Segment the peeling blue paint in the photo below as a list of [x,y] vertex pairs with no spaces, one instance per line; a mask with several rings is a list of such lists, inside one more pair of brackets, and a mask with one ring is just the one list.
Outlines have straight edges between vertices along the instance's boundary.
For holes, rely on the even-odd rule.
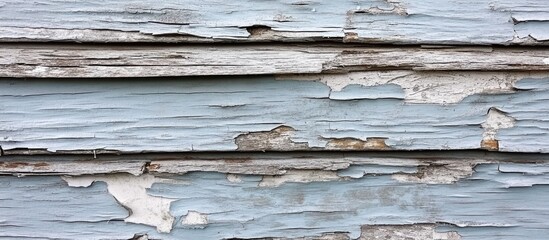
[[[217,173],[197,172],[179,176],[162,176],[170,182],[155,183],[149,191],[151,195],[179,199],[171,204],[171,212],[177,219],[174,229],[168,234],[156,233],[154,227],[120,222],[128,213],[106,191],[106,185],[99,182],[88,188],[70,188],[58,177],[20,177],[0,176],[0,227],[0,237],[31,236],[38,238],[82,239],[117,238],[131,237],[136,233],[145,233],[152,237],[167,239],[218,239],[236,237],[243,238],[312,236],[327,232],[349,232],[351,237],[359,237],[361,225],[382,224],[439,223],[438,231],[455,230],[465,239],[543,239],[549,232],[546,217],[549,212],[547,195],[539,194],[547,190],[548,178],[545,173],[541,175],[526,175],[520,172],[512,173],[499,172],[498,163],[476,166],[474,175],[455,184],[430,185],[409,183],[404,184],[391,179],[391,175],[368,175],[362,178],[339,181],[305,183],[287,183],[275,188],[257,187],[262,176],[241,176],[241,182],[228,182],[225,174]],[[196,211],[208,215],[208,225],[203,229],[184,229],[181,224],[181,218],[189,211]],[[525,182],[533,183],[534,187],[523,187]]]
[[[30,2],[10,0],[0,4],[0,28],[6,29],[0,34],[0,38],[77,40],[87,34],[107,42],[120,41],[120,35],[103,34],[99,36],[93,36],[93,32],[55,36],[52,32],[57,29],[78,30],[88,29],[133,32],[150,35],[173,34],[193,35],[207,38],[244,39],[250,37],[245,27],[256,26],[266,26],[276,31],[285,31],[298,34],[292,38],[315,37],[323,38],[332,37],[344,38],[346,32],[356,33],[357,38],[375,42],[509,44],[517,37],[528,39],[529,35],[540,41],[547,40],[547,36],[542,30],[547,28],[549,5],[546,1],[527,0],[515,1],[510,0],[450,1],[425,0],[417,1],[410,0],[392,1],[373,0],[361,1],[305,1],[298,4],[286,1],[258,1],[250,0],[231,3],[212,1],[97,1],[76,2],[72,1],[45,1],[41,4],[34,4]],[[31,31],[17,32],[17,28],[47,29],[50,36],[44,36]],[[129,35],[126,40],[139,41],[139,37]],[[525,40],[523,44],[532,44]],[[146,38],[141,41],[152,41]],[[34,21],[37,17],[42,21]]]
[[[283,124],[296,130],[291,139],[296,142],[306,142],[311,147],[324,147],[330,138],[353,138],[365,140],[372,137],[387,138],[386,143],[392,149],[412,150],[425,149],[476,149],[480,147],[483,130],[481,126],[490,108],[497,108],[517,120],[513,128],[501,129],[497,135],[501,151],[548,152],[549,148],[544,143],[549,142],[548,97],[547,79],[529,79],[517,82],[518,91],[514,93],[472,95],[457,104],[446,105],[428,104],[407,104],[401,99],[387,99],[386,96],[401,96],[402,90],[391,85],[375,87],[349,87],[353,92],[343,91],[341,99],[380,97],[373,99],[360,99],[349,101],[338,101],[329,99],[330,89],[322,83],[307,81],[277,81],[270,77],[235,77],[138,80],[0,80],[0,143],[4,150],[16,148],[46,148],[50,150],[111,149],[126,151],[208,151],[236,150],[235,137],[244,133],[270,130]],[[380,96],[380,88],[385,89]]]

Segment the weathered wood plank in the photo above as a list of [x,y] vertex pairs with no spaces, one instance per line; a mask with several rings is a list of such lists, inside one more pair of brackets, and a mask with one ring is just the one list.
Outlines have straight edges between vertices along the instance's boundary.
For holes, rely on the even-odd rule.
[[[111,239],[129,239],[135,235],[147,235],[151,238],[170,239],[222,239],[235,238],[252,239],[274,237],[295,238],[299,237],[344,234],[339,237],[368,239],[393,233],[398,230],[415,240],[436,239],[464,240],[469,239],[541,239],[548,234],[546,217],[549,212],[545,191],[549,182],[548,171],[539,171],[540,167],[547,170],[547,163],[531,164],[493,163],[485,160],[456,182],[425,183],[422,179],[433,176],[444,177],[449,172],[422,170],[422,174],[415,174],[406,167],[381,167],[374,164],[356,165],[349,169],[326,171],[300,170],[278,175],[249,175],[214,173],[199,171],[182,175],[146,174],[139,176],[124,174],[90,175],[74,177],[40,176],[17,177],[0,176],[0,217],[0,238]],[[361,175],[353,174],[359,169],[363,171]]]
[[21,176],[30,175],[73,175],[96,174],[119,173],[129,173],[135,175],[141,175],[146,169],[146,161],[127,160],[123,161],[97,161],[93,159],[85,161],[51,161],[29,160],[8,160],[4,156],[0,161],[0,174]]
[[544,48],[441,47],[370,47],[347,45],[244,45],[237,46],[217,45],[159,46],[76,45],[49,45],[3,44],[0,48],[0,77],[39,78],[146,77],[216,75],[296,74],[329,73],[369,70],[394,70],[439,71],[446,70],[513,71],[518,70],[531,71],[549,70],[549,50]]
[[[316,152],[254,153],[228,152],[214,153],[210,152],[196,153],[160,153],[138,154],[36,154],[28,155],[9,150],[0,159],[0,174],[21,176],[40,175],[69,175],[74,176],[90,174],[127,173],[138,176],[145,173],[162,174],[183,174],[191,172],[213,172],[233,174],[256,175],[283,175],[289,172],[306,170],[315,171],[339,171],[346,176],[361,177],[366,174],[387,173],[393,173],[397,169],[403,173],[418,174],[424,174],[424,180],[430,179],[434,182],[459,181],[459,176],[466,177],[473,173],[473,167],[480,164],[499,163],[501,172],[527,172],[531,174],[540,174],[548,171],[545,165],[539,165],[535,168],[530,167],[539,164],[543,164],[549,160],[549,156],[540,154],[510,153],[475,151],[446,151],[442,154],[437,151],[429,151],[347,152]],[[425,171],[425,169],[446,168],[445,177],[442,172]],[[358,165],[380,166],[366,168],[356,167]]]
[[[337,150],[378,150],[481,149],[524,152],[548,152],[549,131],[548,114],[549,84],[548,73],[483,73],[479,75],[459,75],[462,73],[448,72],[443,75],[420,75],[423,84],[431,82],[427,85],[407,86],[405,92],[396,79],[394,83],[372,79],[360,80],[337,91],[320,82],[304,80],[276,80],[272,77],[231,77],[182,79],[128,80],[30,80],[26,81],[5,79],[0,82],[0,144],[4,150],[19,148],[58,150],[82,150],[109,149],[127,152],[158,151],[190,151]],[[425,97],[421,101],[406,102],[415,93]],[[443,91],[456,92],[445,104]],[[470,86],[471,91],[464,91],[459,84]],[[341,87],[342,81],[334,85]],[[463,83],[453,84],[466,79]],[[490,79],[485,82],[478,79]]]
[[251,0],[232,2],[209,0],[149,1],[104,1],[94,0],[85,2],[44,0],[39,3],[13,0],[6,0],[0,3],[0,41],[76,41],[99,42],[160,42],[209,41],[213,39],[231,41],[301,41],[324,40],[415,44],[419,43],[502,44],[543,44],[547,39],[549,3],[542,0],[504,0],[458,1],[416,0],[318,1],[257,1]]

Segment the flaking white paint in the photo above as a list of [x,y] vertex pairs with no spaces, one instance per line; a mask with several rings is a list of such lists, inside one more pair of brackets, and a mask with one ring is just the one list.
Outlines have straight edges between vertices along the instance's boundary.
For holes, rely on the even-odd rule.
[[[45,0],[39,4],[23,1],[4,1],[0,11],[4,18],[0,20],[0,38],[4,41],[53,41],[57,40],[72,41],[114,42],[127,41],[155,42],[174,41],[198,41],[188,36],[199,36],[201,41],[248,41],[255,35],[245,30],[251,26],[265,26],[277,34],[273,37],[259,40],[305,41],[310,40],[339,41],[344,30],[352,30],[361,36],[357,41],[370,43],[441,44],[543,44],[547,36],[544,25],[547,17],[539,17],[548,12],[549,6],[543,1],[517,1],[505,0],[483,1],[393,1],[248,1],[229,2],[188,0],[181,4],[170,1],[141,1],[137,2],[103,1],[62,1],[63,11],[59,11],[59,1]],[[527,40],[513,39],[514,34],[522,37],[531,36],[541,42],[531,42]],[[283,18],[277,16],[284,14]]]
[[426,72],[420,72],[404,70],[396,71],[376,71],[354,72],[343,74],[299,75],[282,75],[277,77],[278,80],[308,80],[319,81],[330,87],[332,91],[344,91],[348,85],[376,86],[390,84],[394,84],[399,85],[403,89],[405,96],[405,101],[409,103],[420,103],[453,104],[458,103],[468,96],[483,93],[491,94],[500,93],[511,93],[515,91],[514,85],[518,80],[529,77],[536,78],[543,78],[543,74],[532,72],[462,72],[448,71]]
[[147,174],[139,176],[135,176],[127,174],[111,174],[107,175],[102,175],[68,176],[61,177],[72,187],[88,187],[94,182],[101,181],[107,183],[109,193],[122,205],[131,212],[125,220],[127,222],[155,226],[159,232],[170,232],[175,218],[170,213],[170,204],[174,199],[152,196],[148,195],[146,189],[150,188],[156,180],[154,176]]
[[198,229],[202,229],[206,227],[208,223],[208,220],[207,215],[196,211],[189,210],[187,214],[183,220],[182,219],[182,224],[185,228]]
[[227,180],[232,183],[238,183],[242,182],[242,180],[240,176],[241,175],[235,174],[227,174]]
[[495,108],[491,108],[488,112],[486,121],[481,125],[484,130],[483,137],[483,141],[488,141],[497,140],[496,135],[499,129],[512,128],[515,123],[515,119],[507,115],[503,112]]

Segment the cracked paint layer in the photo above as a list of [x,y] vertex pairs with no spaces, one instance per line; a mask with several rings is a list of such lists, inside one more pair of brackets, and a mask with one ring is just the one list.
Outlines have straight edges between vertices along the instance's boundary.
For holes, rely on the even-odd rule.
[[[458,77],[441,85],[440,91],[434,86],[402,89],[391,82],[388,91],[406,92],[404,98],[366,97],[379,92],[377,88],[351,88],[352,92],[339,100],[329,99],[335,91],[322,82],[293,80],[279,81],[270,76],[164,79],[153,81],[134,81],[126,79],[115,79],[107,81],[83,80],[75,81],[53,80],[1,80],[0,100],[3,104],[3,123],[0,127],[0,144],[6,153],[18,148],[91,152],[144,152],[227,151],[364,150],[448,150],[479,149],[484,136],[483,124],[487,118],[486,114],[492,107],[506,113],[516,119],[512,127],[499,129],[497,133],[498,151],[527,152],[549,152],[549,147],[543,143],[549,140],[549,123],[545,120],[549,90],[544,72],[532,73],[511,73],[491,76],[490,72]],[[453,102],[451,95],[455,92],[457,100],[466,97],[457,103],[442,103],[445,95],[428,96],[419,103],[407,102],[406,91],[413,91],[420,95],[427,92],[448,94],[448,102]],[[416,81],[435,84],[436,77],[427,74],[425,78],[420,78]],[[469,84],[452,88],[450,83],[460,86],[457,80],[463,80]],[[461,74],[452,72],[446,74],[452,78]]]
[[0,237],[12,238],[28,236],[30,228],[34,237],[52,237],[72,239],[131,239],[135,234],[142,236],[146,234],[149,239],[260,239],[264,238],[311,239],[347,236],[351,239],[371,239],[377,237],[409,237],[413,239],[491,239],[541,238],[546,235],[546,196],[539,193],[548,187],[546,164],[518,163],[479,163],[470,177],[465,177],[453,184],[425,184],[421,182],[400,182],[392,177],[393,173],[411,173],[412,169],[401,167],[390,168],[360,165],[357,169],[369,172],[358,178],[351,177],[357,175],[347,172],[344,180],[321,181],[294,181],[267,188],[258,185],[264,180],[261,175],[240,175],[241,181],[237,183],[229,181],[225,173],[195,172],[179,175],[155,175],[154,185],[142,184],[147,195],[172,200],[168,211],[173,216],[180,216],[170,232],[158,232],[145,224],[131,224],[127,221],[122,221],[128,214],[115,199],[122,203],[110,186],[108,178],[120,180],[124,179],[123,188],[128,188],[136,181],[117,177],[118,174],[87,176],[81,179],[66,180],[74,186],[90,186],[85,188],[68,187],[58,176],[32,176],[20,178],[12,176],[0,176],[0,216],[12,216],[24,209],[37,214],[22,214],[19,218],[0,218]]
[[[441,104],[456,104],[462,101],[469,96],[482,93],[487,94],[497,94],[512,93],[516,91],[515,84],[520,80],[526,78],[543,78],[546,74],[533,72],[527,73],[497,72],[454,72],[450,71],[432,72],[423,72],[400,70],[392,71],[375,71],[353,72],[345,74],[299,75],[290,75],[278,76],[277,79],[282,80],[308,80],[319,81],[329,86],[332,91],[331,95],[348,93],[350,87],[356,85],[369,87],[378,86],[396,85],[402,88],[404,96],[392,95],[386,95],[387,97],[402,98],[408,103],[426,104],[430,103]],[[398,94],[398,89],[392,93],[393,94]]]
[[[0,22],[0,41],[78,41],[101,42],[162,42],[166,41],[183,42],[206,42],[215,40],[228,42],[249,41],[275,41],[298,42],[320,40],[341,41],[345,31],[351,31],[359,36],[356,41],[371,43],[430,44],[494,44],[498,45],[521,44],[543,44],[547,38],[547,15],[549,5],[541,0],[536,2],[504,0],[470,2],[466,1],[443,2],[430,0],[413,1],[409,0],[370,0],[366,1],[318,2],[300,1],[296,2],[278,1],[260,2],[249,0],[229,4],[208,0],[204,1],[192,0],[184,2],[161,2],[149,0],[137,2],[102,1],[94,0],[84,3],[80,2],[44,0],[42,5],[10,0],[2,3],[0,15],[5,16]],[[275,33],[270,36],[257,39],[245,29],[250,26],[266,26]],[[43,21],[34,21],[37,17]]]
[[146,189],[150,188],[155,181],[155,177],[151,175],[134,176],[125,174],[112,174],[108,175],[67,176],[62,178],[72,187],[88,187],[95,182],[101,181],[106,183],[109,193],[123,206],[130,212],[129,216],[123,220],[127,222],[155,226],[159,232],[170,232],[175,219],[170,213],[170,204],[175,200],[170,198],[157,197],[148,195]]

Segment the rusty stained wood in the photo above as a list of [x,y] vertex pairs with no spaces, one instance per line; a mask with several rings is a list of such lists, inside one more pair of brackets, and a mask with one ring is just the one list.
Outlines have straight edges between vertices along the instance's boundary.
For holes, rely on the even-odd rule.
[[545,48],[452,47],[431,46],[419,47],[368,47],[356,45],[320,44],[298,45],[241,45],[237,46],[223,45],[152,46],[94,45],[56,45],[2,44],[0,48],[0,77],[35,78],[89,78],[192,76],[211,75],[300,74],[337,73],[354,71],[375,70],[404,70],[427,71],[459,70],[472,71],[536,71],[549,70],[549,51]]
[[547,39],[549,3],[542,0],[507,0],[453,1],[419,0],[313,1],[254,1],[222,2],[210,0],[146,1],[101,1],[95,0],[83,2],[46,0],[39,3],[13,0],[6,0],[0,3],[0,41],[49,41],[98,42],[211,42],[215,41],[236,42],[263,41],[325,41],[414,44],[422,43],[447,44],[522,44],[527,45],[546,44]]

